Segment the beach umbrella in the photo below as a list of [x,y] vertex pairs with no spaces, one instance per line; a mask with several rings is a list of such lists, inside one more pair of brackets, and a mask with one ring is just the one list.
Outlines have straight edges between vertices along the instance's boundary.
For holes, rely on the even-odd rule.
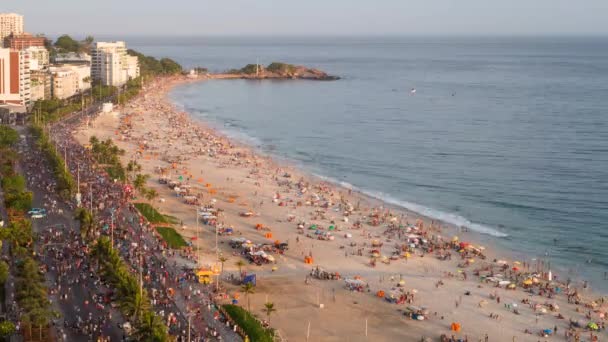
[[458,236],[454,236],[452,239],[453,242],[457,242],[459,240]]
[[599,329],[598,325],[594,322],[589,322],[587,325],[588,328],[592,330],[597,330]]
[[524,286],[525,285],[529,285],[528,286],[533,284],[533,283],[532,279],[529,278],[523,281]]
[[551,335],[552,334],[552,330],[550,329],[544,329],[543,332],[544,333],[548,335]]

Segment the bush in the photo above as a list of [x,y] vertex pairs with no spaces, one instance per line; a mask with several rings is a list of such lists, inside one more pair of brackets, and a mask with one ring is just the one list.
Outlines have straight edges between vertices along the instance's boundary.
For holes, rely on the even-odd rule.
[[222,305],[223,308],[232,319],[245,333],[249,337],[251,341],[260,342],[274,342],[273,329],[265,329],[257,319],[249,312],[239,306],[230,304]]

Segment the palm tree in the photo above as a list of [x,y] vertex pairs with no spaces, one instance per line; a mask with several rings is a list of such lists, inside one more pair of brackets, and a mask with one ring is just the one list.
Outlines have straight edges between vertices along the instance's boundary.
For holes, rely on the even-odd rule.
[[137,324],[134,332],[134,336],[135,340],[139,341],[154,342],[164,342],[168,341],[168,338],[166,328],[161,319],[155,314],[152,312],[148,311],[143,314],[141,319]]
[[131,160],[127,165],[126,171],[130,174],[134,172],[138,172],[141,171],[142,168],[140,164],[137,163],[137,161]]
[[148,201],[152,201],[154,199],[158,196],[158,192],[154,189],[147,189],[149,190],[145,191],[145,197]]
[[149,177],[149,175],[147,175],[137,174],[134,181],[133,182],[134,188],[141,192],[145,189],[145,185]]
[[75,212],[74,219],[80,222],[80,232],[82,237],[89,237],[92,235],[95,224],[93,215],[90,211],[85,208],[78,208]]
[[247,301],[248,306],[248,310],[250,313],[250,294],[254,294],[255,292],[255,288],[253,284],[249,282],[245,284],[244,284],[241,286],[241,290],[245,293]]
[[220,260],[221,266],[220,275],[224,274],[223,273],[224,267],[224,263],[229,259],[223,255],[219,257],[219,262]]
[[242,267],[244,267],[246,265],[244,261],[240,259],[234,264],[238,267],[239,271],[239,277],[242,278]]
[[150,304],[148,300],[146,290],[141,290],[137,280],[133,277],[123,277],[118,287],[118,296],[120,299],[119,306],[121,310],[125,315],[130,317],[134,321],[141,317],[144,313],[150,309]]
[[264,307],[263,311],[266,313],[268,322],[270,322],[270,316],[272,313],[277,311],[278,310],[274,307],[274,303],[270,302],[266,302],[264,305]]

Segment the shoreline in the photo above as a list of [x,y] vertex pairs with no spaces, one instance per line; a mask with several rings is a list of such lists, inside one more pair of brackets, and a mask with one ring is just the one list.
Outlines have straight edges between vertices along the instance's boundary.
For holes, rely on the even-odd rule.
[[[285,289],[283,282],[289,284],[288,288],[293,288],[295,293],[296,289],[307,294],[308,300],[308,304],[302,303],[298,307],[304,305],[306,313],[303,317],[314,317],[322,320],[325,319],[335,327],[337,335],[337,337],[346,333],[362,323],[360,319],[353,327],[352,322],[341,322],[337,323],[336,320],[340,321],[340,318],[345,318],[343,311],[348,311],[355,315],[362,314],[360,307],[363,307],[363,312],[375,312],[382,319],[378,320],[376,316],[376,324],[381,325],[380,330],[378,327],[372,328],[372,336],[376,335],[376,340],[388,340],[388,336],[393,336],[397,338],[404,338],[403,332],[398,329],[390,328],[397,324],[403,326],[404,322],[411,331],[405,336],[420,338],[421,335],[425,336],[429,336],[434,338],[438,336],[438,331],[449,335],[454,334],[460,336],[466,335],[473,338],[482,338],[484,333],[493,336],[501,336],[500,331],[509,330],[509,331],[505,336],[509,338],[503,340],[510,340],[510,336],[526,339],[527,338],[531,338],[531,336],[526,337],[523,333],[524,326],[522,324],[521,320],[515,319],[507,320],[511,324],[506,324],[507,321],[500,323],[498,326],[490,328],[485,324],[481,322],[475,323],[478,320],[484,319],[483,316],[487,316],[486,310],[479,305],[479,308],[476,308],[477,301],[482,300],[488,301],[488,299],[483,299],[489,295],[486,291],[492,291],[493,288],[487,289],[488,285],[484,284],[481,288],[480,282],[475,282],[472,280],[458,280],[454,278],[460,277],[457,272],[458,267],[455,268],[453,262],[445,262],[437,260],[430,252],[425,258],[417,257],[418,251],[412,253],[411,261],[408,262],[409,257],[405,259],[405,264],[401,261],[395,261],[394,264],[398,264],[397,266],[398,270],[396,271],[394,266],[392,265],[385,266],[380,263],[377,267],[371,268],[364,263],[366,258],[360,255],[363,258],[359,258],[355,255],[351,258],[349,255],[345,254],[344,259],[338,260],[336,259],[343,252],[339,249],[338,253],[329,250],[329,247],[320,249],[315,247],[315,245],[320,243],[325,247],[326,241],[319,241],[314,239],[306,239],[304,235],[300,235],[304,243],[293,244],[293,246],[296,251],[287,253],[286,256],[281,256],[280,260],[277,264],[280,269],[276,272],[269,270],[266,266],[262,266],[262,268],[252,268],[260,275],[261,273],[260,283],[267,283],[270,285],[261,285],[263,290],[264,289],[277,296],[278,306],[280,310],[288,305],[289,299],[293,301],[295,299],[286,295],[286,299],[276,292],[282,288]],[[259,179],[259,182],[273,189],[272,191],[268,191],[263,195],[258,196],[257,190],[255,190],[255,195],[251,197],[251,190],[257,187],[249,183],[247,188],[244,184],[242,187],[229,179],[233,178],[237,181],[241,177],[241,185],[246,181],[250,183],[251,178],[247,179],[253,174],[248,174],[247,170],[243,170],[252,164],[245,166],[238,169],[238,166],[230,165],[230,163],[223,160],[221,156],[214,160],[207,156],[202,155],[202,160],[199,161],[196,156],[196,151],[193,149],[188,149],[188,144],[176,144],[175,149],[179,151],[182,155],[187,155],[191,154],[193,156],[192,160],[195,164],[198,162],[206,164],[204,165],[198,165],[200,169],[200,175],[206,179],[213,179],[213,184],[218,184],[217,189],[222,192],[228,193],[233,192],[238,193],[238,198],[248,199],[248,203],[247,208],[251,208],[255,213],[257,210],[270,212],[266,215],[255,216],[260,218],[268,216],[268,220],[273,227],[272,232],[276,233],[277,237],[285,237],[287,238],[282,240],[294,241],[289,237],[298,236],[292,228],[291,232],[285,229],[274,229],[274,226],[277,225],[293,227],[293,223],[285,222],[285,213],[276,206],[268,208],[271,203],[263,203],[266,201],[270,201],[270,194],[278,187],[272,187],[272,180],[273,178],[272,169],[275,168],[291,174],[291,180],[301,177],[312,183],[322,183],[327,181],[319,182],[318,177],[305,171],[303,171],[292,165],[283,165],[284,163],[278,161],[270,155],[259,155],[260,151],[240,142],[235,142],[220,131],[214,128],[203,120],[198,118],[195,118],[188,113],[179,113],[175,108],[175,106],[168,97],[169,92],[173,87],[189,83],[198,82],[208,80],[214,78],[192,79],[178,78],[158,86],[162,89],[155,88],[150,91],[147,90],[143,91],[141,95],[132,102],[123,107],[124,111],[123,115],[132,115],[134,121],[141,119],[141,123],[145,124],[142,115],[149,115],[152,113],[145,113],[141,108],[137,108],[138,104],[143,103],[144,106],[149,105],[148,110],[149,112],[154,104],[160,112],[154,119],[153,123],[162,123],[163,118],[171,123],[172,118],[176,119],[173,121],[174,125],[177,120],[184,120],[180,122],[187,131],[188,129],[197,130],[191,127],[192,124],[200,126],[201,130],[208,134],[205,139],[218,139],[217,145],[222,147],[218,149],[235,150],[242,151],[244,158],[250,158],[255,161],[253,162],[254,168],[257,168],[257,163],[268,163],[264,169],[263,165],[259,167],[261,176],[254,179]],[[452,316],[451,318],[441,319],[437,317],[429,317],[429,321],[419,323],[412,321],[400,319],[401,314],[394,312],[397,307],[392,305],[388,307],[387,306],[379,303],[385,302],[383,300],[376,298],[372,295],[368,294],[361,294],[366,298],[357,298],[356,302],[360,302],[362,303],[349,304],[349,300],[352,300],[353,293],[347,291],[345,294],[341,281],[330,283],[318,281],[319,285],[315,283],[315,288],[320,288],[321,290],[317,289],[316,297],[319,298],[319,291],[323,292],[327,297],[329,292],[334,293],[333,297],[334,303],[341,302],[341,305],[336,305],[328,303],[326,308],[322,309],[316,308],[310,302],[315,302],[314,298],[315,292],[313,288],[312,294],[310,288],[302,282],[303,278],[299,278],[304,274],[307,274],[307,268],[303,268],[302,260],[296,261],[298,259],[297,252],[301,252],[301,257],[307,252],[313,253],[313,249],[315,254],[315,260],[320,260],[325,264],[332,265],[331,268],[340,269],[342,273],[346,275],[353,274],[360,274],[364,278],[369,279],[368,284],[376,290],[380,288],[390,287],[394,287],[394,285],[385,285],[388,283],[394,282],[398,273],[400,281],[404,273],[408,283],[413,283],[411,288],[409,284],[405,286],[411,289],[414,287],[420,295],[415,295],[416,299],[413,304],[425,306],[425,305],[429,307],[431,311],[440,312],[439,315]],[[408,209],[398,207],[397,205],[387,203],[379,199],[373,198],[359,191],[351,191],[337,184],[333,184],[329,187],[335,189],[328,190],[328,193],[334,193],[331,191],[337,191],[340,195],[340,200],[342,200],[342,196],[352,199],[364,200],[364,206],[369,206],[370,207],[363,210],[376,207],[380,209],[378,216],[383,214],[385,209],[394,210],[395,218],[401,213],[401,220],[405,216],[407,224],[412,224],[416,221],[425,216]],[[302,326],[295,327],[292,325],[302,323],[297,320],[302,320],[302,314],[293,313],[291,309],[282,309],[289,311],[284,314],[288,317],[281,318],[281,312],[277,313],[277,315],[274,319],[279,320],[276,323],[277,328],[281,331],[286,331],[287,337],[293,340],[302,340],[300,335],[297,335],[297,331],[302,330]],[[184,221],[186,228],[191,227],[192,217],[185,217],[188,211],[184,211],[182,207],[187,206],[186,204],[174,205],[182,202],[173,198],[167,198],[167,203],[155,203],[154,205],[161,208],[162,213],[173,215],[178,217]],[[226,209],[226,221],[232,221],[229,223],[234,225],[239,230],[245,230],[241,233],[248,237],[250,236],[255,237],[257,232],[253,231],[247,226],[247,221],[250,226],[255,221],[238,218],[238,213],[241,208]],[[155,145],[149,144],[160,150],[160,145],[164,142],[166,143],[167,136],[163,138],[159,133],[155,138],[152,133],[149,137],[145,136],[141,137],[130,137],[124,140],[121,139],[116,141],[118,145],[127,150],[128,152],[133,153],[137,150],[137,144],[133,144],[132,141],[138,141],[138,138],[144,138],[152,140],[156,143]],[[388,238],[379,232],[387,222],[386,222],[375,227],[369,227],[365,226],[363,230],[365,232],[369,229],[368,235],[364,237],[359,236],[355,237],[355,235],[360,232],[356,230],[350,231],[353,236],[353,240],[363,241],[370,240],[370,236],[376,238],[377,234],[379,240],[388,240],[395,241],[395,238]],[[105,137],[121,138],[116,132],[117,126],[113,128],[113,125],[120,125],[120,119],[116,118],[114,121],[107,124],[108,128],[106,129],[96,128],[85,130],[87,133],[83,137],[90,133],[104,133],[100,136]],[[464,310],[464,313],[471,316],[466,319],[462,317],[463,323],[463,333],[458,333],[450,332],[449,329],[450,320],[456,320],[458,316],[462,316],[461,310]],[[441,228],[435,229],[430,218],[426,217],[423,221],[423,226],[427,227],[431,225],[430,231],[436,234],[444,234],[446,226],[444,223],[440,223]],[[158,166],[161,158],[150,158],[150,164],[156,164],[154,165],[144,165],[144,168],[147,173],[151,174],[152,178],[156,177],[153,172],[148,172],[149,170],[153,170],[154,166]],[[494,291],[501,291],[501,295],[507,298],[517,296],[515,295],[522,296],[522,292],[519,288],[511,293],[503,289],[494,289]],[[170,194],[165,187],[159,186],[154,180],[150,180],[148,185],[158,190],[164,198],[168,194]],[[483,253],[488,255],[486,261],[478,260],[479,264],[493,259],[493,257],[498,255],[502,251],[495,250],[494,246]],[[443,281],[447,284],[449,283],[448,287],[452,287],[454,291],[446,291],[449,293],[444,293],[443,286],[442,284],[441,291],[439,286],[436,287],[436,291],[433,290],[433,283],[438,281]],[[468,291],[475,292],[472,296],[477,297],[476,301],[468,300],[468,303],[462,303],[463,301],[462,294],[469,289]],[[150,92],[154,95],[161,97],[158,101],[150,100],[147,105],[146,102],[147,92]],[[197,169],[197,165],[184,165],[185,170],[192,175],[197,173],[193,170]],[[333,243],[334,249],[338,249],[336,244],[345,243],[343,239],[336,236],[336,241],[327,241],[329,243]],[[179,232],[187,237],[188,234],[192,234],[192,231],[188,229],[178,229]],[[263,199],[258,207],[252,200],[249,200],[250,197]],[[231,206],[220,199],[218,201],[218,207],[227,207]],[[173,111],[171,118],[168,118],[164,115],[160,115],[167,110]],[[506,312],[502,312],[499,307],[492,310],[495,312],[501,312],[501,316],[509,314]],[[212,252],[210,253],[206,253],[206,257],[209,260],[215,259]],[[143,158],[140,162],[143,164],[148,164],[148,160],[145,155],[145,151]],[[526,315],[522,314],[513,317],[521,318],[530,316],[526,311]],[[530,329],[534,329],[534,322],[526,324],[525,327],[530,327]],[[279,176],[282,172],[275,172],[274,177],[276,179],[280,179]],[[458,227],[451,226],[448,230],[456,232]],[[467,239],[472,235],[482,233],[475,233],[469,232],[466,233]],[[293,213],[294,213],[301,209],[294,205]],[[204,227],[207,236],[210,233],[208,227]],[[455,276],[445,276],[445,274],[454,272]],[[336,293],[339,292],[340,300],[336,300]],[[133,134],[137,133],[135,127],[136,123],[134,122]],[[338,233],[349,232],[347,228],[346,230],[340,230]],[[311,247],[305,246],[308,242],[312,242]],[[340,340],[335,338],[322,339],[325,340]],[[286,207],[290,206],[293,202],[287,202]],[[230,261],[235,261],[236,257],[232,256]],[[295,215],[301,215],[302,217],[306,217],[306,215],[300,213]],[[257,234],[258,238],[255,240],[264,240]],[[342,224],[347,225],[347,222],[340,222],[340,227]],[[483,311],[484,315],[479,315],[479,311]],[[327,304],[329,300],[325,297],[324,300]],[[209,249],[208,241],[207,244],[204,248]],[[518,302],[518,300],[512,299],[513,303]],[[472,239],[474,245],[478,245],[478,243],[474,243],[475,239]],[[187,136],[186,141],[193,137]],[[596,294],[590,293],[588,295],[596,296]],[[454,309],[454,299],[457,303]],[[224,179],[223,180],[225,174],[230,174]],[[469,272],[470,268],[466,268],[466,272]],[[554,326],[550,324],[559,324],[555,323],[549,324],[551,328]],[[319,265],[316,261],[313,266]],[[131,106],[135,106],[135,108],[128,109]],[[226,239],[227,238],[223,238],[223,245]],[[467,319],[472,319],[474,321],[467,321]],[[377,276],[379,281],[374,280]],[[283,190],[279,185],[278,189]],[[472,268],[477,266],[474,263]],[[80,139],[81,143],[85,139]],[[293,193],[289,193],[290,194],[284,196],[289,196]],[[212,170],[214,165],[216,169]],[[258,302],[256,306],[260,307]],[[349,195],[345,195],[347,191]],[[337,197],[333,199],[337,201]],[[505,256],[502,252],[501,256]],[[470,278],[474,278],[471,274]],[[293,279],[297,277],[297,281]],[[479,286],[475,289],[475,285]],[[485,287],[485,291],[481,289]],[[438,293],[434,294],[434,292],[442,292]],[[358,304],[362,304],[358,308]],[[83,135],[83,132],[78,133]],[[221,162],[226,162],[225,165]],[[328,216],[331,213],[327,212]],[[460,241],[463,241],[462,236]],[[292,247],[291,242],[289,247]],[[230,268],[227,263],[227,268]],[[448,329],[445,328],[447,324]],[[329,198],[333,197],[328,195]],[[158,124],[157,127],[161,127]],[[291,208],[287,210],[291,211]],[[300,211],[306,211],[306,209]],[[438,224],[434,222],[436,226]],[[392,280],[386,280],[387,278]],[[565,307],[568,305],[562,305]],[[503,328],[502,325],[506,325]],[[407,221],[408,219],[412,222]],[[460,235],[461,233],[456,233]]]

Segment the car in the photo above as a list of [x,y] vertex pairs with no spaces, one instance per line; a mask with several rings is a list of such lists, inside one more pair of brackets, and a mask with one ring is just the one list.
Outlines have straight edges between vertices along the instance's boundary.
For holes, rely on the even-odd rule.
[[28,214],[33,215],[33,214],[37,214],[42,212],[46,213],[46,210],[42,208],[32,208],[29,212],[28,210]]

